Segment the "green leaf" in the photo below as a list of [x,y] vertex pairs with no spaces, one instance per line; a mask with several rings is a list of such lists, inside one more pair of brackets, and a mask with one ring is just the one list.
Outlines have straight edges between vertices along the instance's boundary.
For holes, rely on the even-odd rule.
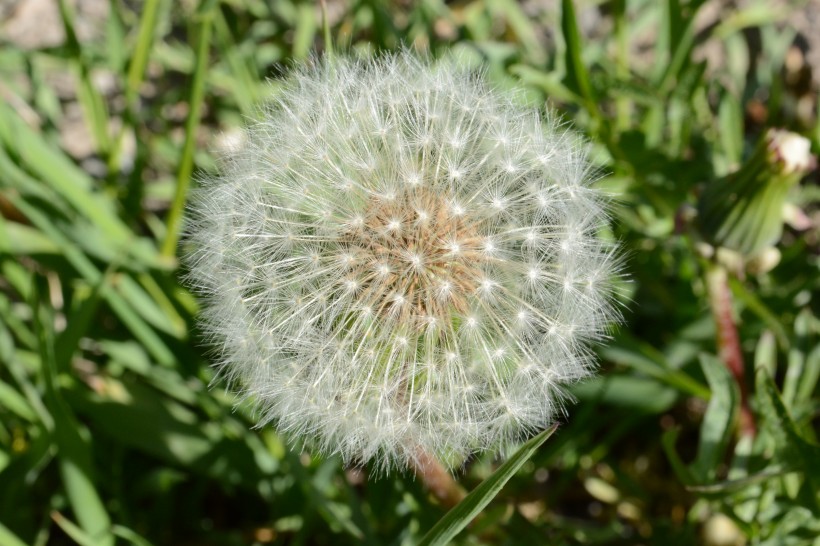
[[815,513],[820,513],[820,467],[817,463],[820,459],[820,446],[806,439],[798,428],[773,381],[766,371],[761,369],[757,372],[756,390],[761,412],[766,421],[767,429],[774,439],[782,463],[787,465],[790,470],[796,470],[804,473],[807,481],[809,501]]
[[712,394],[701,426],[700,439],[695,460],[691,466],[692,473],[699,481],[704,482],[714,479],[717,467],[723,458],[730,439],[738,410],[739,398],[737,387],[730,373],[722,361],[711,355],[702,354],[700,358],[701,366],[710,385]]
[[678,391],[705,399],[709,398],[710,394],[708,389],[683,371],[672,368],[666,360],[663,354],[656,351],[650,346],[633,341],[624,335],[616,342],[609,345],[601,350],[601,356],[605,359],[634,369],[650,377],[677,389]]
[[58,152],[29,127],[9,108],[0,104],[0,139],[20,157],[21,163],[46,184],[57,192],[79,212],[89,219],[112,241],[124,246],[132,237],[130,230],[116,215],[111,201],[92,189],[94,185],[90,177],[73,163],[64,154]]
[[171,257],[175,255],[180,235],[184,208],[187,198],[194,166],[194,155],[196,143],[196,135],[201,119],[201,113],[204,103],[205,81],[208,65],[211,38],[214,15],[214,2],[205,1],[200,7],[199,12],[198,38],[196,48],[196,61],[192,79],[189,103],[189,110],[185,127],[185,139],[177,173],[176,187],[173,200],[166,221],[166,234],[161,247],[161,254],[166,257]]
[[67,391],[66,396],[79,413],[94,424],[96,430],[108,435],[122,445],[145,452],[176,465],[187,467],[196,465],[199,460],[215,450],[215,446],[221,439],[219,428],[215,422],[202,423],[191,410],[163,396],[152,389],[138,383],[128,384],[109,377],[105,384],[105,391],[111,396],[103,396],[83,391]]
[[488,478],[467,495],[462,501],[445,515],[422,539],[418,546],[441,546],[449,543],[474,518],[493,500],[507,482],[533,455],[537,450],[557,429],[557,425],[553,425],[527,442],[508,460],[502,465]]
[[152,544],[146,539],[131,529],[121,525],[114,525],[112,528],[112,533],[116,536],[123,539],[136,546],[152,546]]
[[[101,287],[101,292],[113,310],[123,322],[151,353],[158,362],[169,365],[175,362],[175,356],[154,330],[147,324],[143,320],[134,308],[133,302],[128,301],[126,297],[135,295],[127,292],[121,296],[118,292],[104,283]],[[12,197],[10,201],[27,216],[29,220],[61,248],[63,255],[80,274],[93,286],[98,285],[103,274],[99,271],[92,261],[70,241],[66,239],[58,227],[54,225],[44,213],[21,198]]]
[[666,386],[654,379],[641,377],[634,374],[611,374],[586,381],[570,387],[570,393],[582,400],[597,400],[601,403],[626,408],[637,413],[643,413],[658,414],[668,410],[678,400],[678,391]]
[[685,485],[690,485],[694,484],[695,480],[691,473],[690,469],[685,464],[680,457],[675,447],[678,438],[681,430],[675,428],[671,428],[664,432],[661,438],[662,447],[673,470],[678,479]]
[[581,55],[582,47],[581,38],[572,0],[562,0],[561,21],[561,27],[565,43],[565,61],[567,73],[566,85],[594,107],[590,112],[597,112],[597,108],[594,104],[595,99],[587,70]]
[[0,407],[8,410],[23,419],[31,422],[35,422],[37,417],[34,411],[22,395],[5,382],[0,381]]
[[742,282],[733,277],[729,277],[729,284],[733,295],[745,304],[749,310],[760,318],[775,335],[779,345],[782,349],[789,347],[789,340],[786,330],[783,325],[773,312],[761,301],[755,293],[747,289]]
[[47,237],[37,230],[23,224],[12,222],[7,222],[0,215],[0,252],[16,255],[47,254],[55,254],[59,252],[58,247]]
[[7,546],[26,546],[26,543],[13,533],[4,525],[0,521],[0,544]]
[[95,486],[93,456],[93,450],[88,434],[81,434],[83,428],[70,407],[62,397],[62,391],[59,386],[57,366],[54,353],[53,313],[49,307],[40,304],[40,293],[35,282],[30,304],[34,314],[34,324],[39,343],[39,354],[45,373],[45,402],[54,420],[53,435],[58,451],[58,465],[64,488],[72,509],[82,529],[92,540],[91,544],[106,546],[112,546],[115,541],[110,531],[111,521],[104,504]]
[[[809,390],[812,391],[816,382],[816,371],[812,372],[807,366],[806,355],[811,344],[811,324],[814,318],[808,309],[803,309],[794,320],[794,331],[796,342],[789,352],[786,372],[783,381],[782,396],[784,403],[790,407],[794,407],[798,389],[806,383],[810,385]],[[811,380],[814,375],[814,384]]]
[[297,6],[297,13],[296,26],[294,31],[293,50],[293,57],[300,60],[306,58],[313,45],[318,26],[317,21],[314,15],[314,7],[312,3],[304,2],[300,2]]
[[544,48],[539,41],[537,27],[533,25],[531,17],[526,14],[522,8],[519,2],[511,0],[489,0],[485,2],[488,10],[494,18],[502,19],[506,20],[507,24],[514,34],[517,40],[533,59],[536,65],[543,61],[545,54]]
[[776,348],[774,335],[770,330],[766,330],[761,335],[755,350],[754,365],[754,369],[765,368],[771,375],[775,374],[777,361]]
[[738,479],[721,481],[716,483],[701,485],[695,485],[687,486],[687,490],[704,495],[726,495],[740,491],[754,485],[784,476],[788,472],[778,469],[774,469],[761,472]]
[[727,91],[722,96],[718,110],[718,118],[720,129],[718,132],[724,153],[729,163],[726,167],[724,174],[737,169],[741,163],[744,143],[743,136],[743,110],[739,100],[735,95]]
[[55,510],[51,515],[54,522],[75,542],[81,546],[97,546],[98,543],[90,536],[72,521]]

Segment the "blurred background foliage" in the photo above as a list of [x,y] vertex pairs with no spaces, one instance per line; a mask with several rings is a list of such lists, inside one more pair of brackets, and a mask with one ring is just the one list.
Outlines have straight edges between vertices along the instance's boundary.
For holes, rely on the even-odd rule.
[[[292,448],[271,428],[253,429],[254,417],[217,383],[195,325],[197,301],[180,282],[176,252],[182,207],[192,173],[207,171],[242,138],[240,129],[291,66],[323,50],[320,9],[312,1],[8,0],[0,1],[0,545],[53,544],[412,544],[446,512],[410,474],[372,480],[365,469],[349,469]],[[739,389],[718,358],[702,259],[685,218],[701,187],[736,169],[766,127],[784,127],[809,137],[815,154],[820,150],[818,107],[820,6],[817,1],[570,0],[328,0],[327,12],[338,50],[365,55],[407,47],[485,67],[498,87],[524,87],[523,100],[554,108],[590,140],[602,187],[613,196],[612,231],[625,247],[624,322],[601,352],[601,375],[572,389],[578,402],[568,408],[561,427],[456,542],[466,544],[820,544],[819,348],[820,218],[816,170],[791,193],[788,221],[776,267],[730,279],[757,435],[738,434]],[[499,464],[482,456],[466,466],[459,481],[471,489]]]

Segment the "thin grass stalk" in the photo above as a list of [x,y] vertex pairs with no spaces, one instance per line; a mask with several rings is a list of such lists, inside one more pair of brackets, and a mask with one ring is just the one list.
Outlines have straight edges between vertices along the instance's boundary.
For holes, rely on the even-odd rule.
[[189,103],[190,107],[186,122],[185,139],[182,156],[177,176],[177,182],[174,197],[166,220],[166,233],[161,249],[161,256],[170,257],[174,255],[180,237],[181,223],[193,169],[194,149],[196,142],[196,133],[199,126],[204,94],[205,73],[207,64],[213,19],[213,11],[208,11],[201,14],[199,33],[196,54],[196,61]]

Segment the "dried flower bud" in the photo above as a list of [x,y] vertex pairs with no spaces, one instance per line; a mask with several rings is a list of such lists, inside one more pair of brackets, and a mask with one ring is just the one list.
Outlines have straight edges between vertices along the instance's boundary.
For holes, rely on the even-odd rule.
[[382,470],[404,466],[430,454],[452,467],[474,452],[500,449],[548,425],[562,405],[565,385],[588,375],[594,362],[586,343],[603,338],[606,326],[616,315],[611,304],[611,279],[618,269],[613,247],[598,237],[606,219],[600,195],[590,187],[591,167],[578,139],[535,111],[516,106],[508,96],[490,88],[483,78],[447,62],[437,66],[406,53],[374,60],[339,60],[303,68],[285,80],[281,92],[250,129],[242,147],[225,158],[221,176],[205,181],[192,207],[188,241],[194,249],[189,257],[190,279],[205,296],[204,326],[219,347],[219,369],[259,405],[262,423],[274,421],[279,429],[350,462],[374,461]]

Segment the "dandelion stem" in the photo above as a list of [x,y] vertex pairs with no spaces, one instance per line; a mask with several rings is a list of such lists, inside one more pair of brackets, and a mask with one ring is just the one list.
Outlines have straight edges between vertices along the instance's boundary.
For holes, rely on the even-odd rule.
[[740,429],[742,434],[752,436],[756,435],[756,427],[753,415],[749,403],[748,391],[745,380],[745,369],[739,337],[733,314],[732,294],[729,288],[726,269],[720,265],[712,264],[707,271],[706,276],[709,298],[717,328],[717,342],[719,355],[729,370],[738,385],[741,396],[740,421]]
[[466,495],[466,491],[454,480],[452,476],[437,459],[419,448],[416,454],[416,458],[412,464],[413,470],[418,478],[421,479],[427,489],[447,508],[451,508],[457,505]]

